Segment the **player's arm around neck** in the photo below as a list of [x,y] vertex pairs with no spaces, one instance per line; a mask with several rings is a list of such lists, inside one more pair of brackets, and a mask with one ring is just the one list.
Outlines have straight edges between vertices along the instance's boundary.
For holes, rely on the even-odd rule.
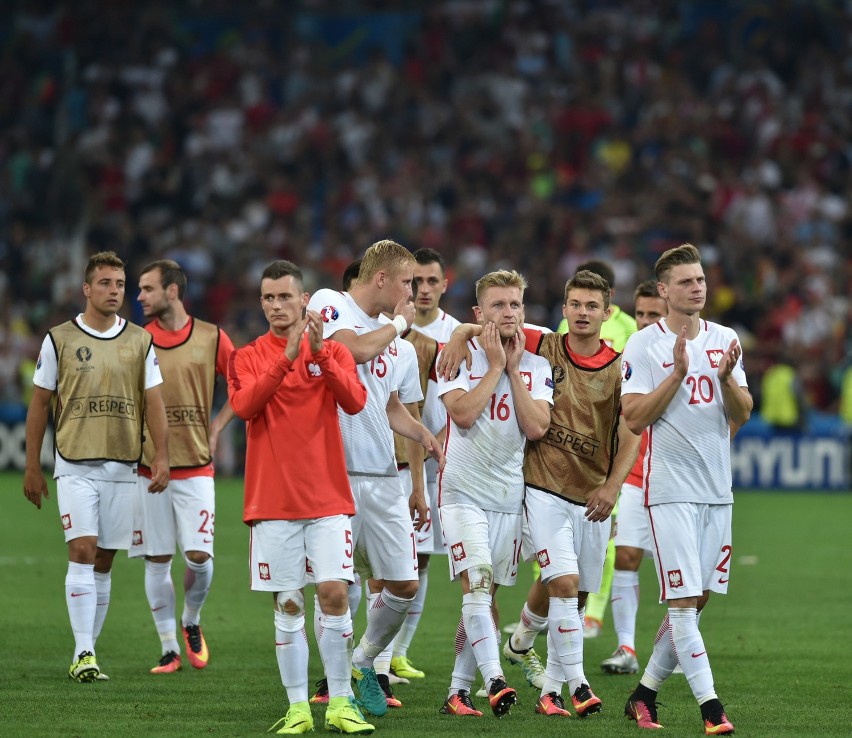
[[482,331],[482,326],[478,324],[462,323],[454,329],[450,339],[442,349],[436,368],[437,374],[446,380],[450,380],[456,376],[463,362],[469,371],[471,367],[471,355],[466,343],[473,338],[480,336]]

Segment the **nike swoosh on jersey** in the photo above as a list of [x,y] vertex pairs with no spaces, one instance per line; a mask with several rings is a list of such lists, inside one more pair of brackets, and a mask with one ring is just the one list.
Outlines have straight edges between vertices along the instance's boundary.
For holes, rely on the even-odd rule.
[[662,367],[664,368],[668,368],[673,366],[674,364],[674,362],[668,362],[670,363],[663,362]]

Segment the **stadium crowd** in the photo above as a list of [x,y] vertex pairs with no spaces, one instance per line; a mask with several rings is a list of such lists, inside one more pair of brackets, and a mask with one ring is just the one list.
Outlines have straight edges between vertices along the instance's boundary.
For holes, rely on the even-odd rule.
[[79,309],[81,268],[90,252],[113,248],[127,260],[129,284],[150,259],[175,258],[189,273],[188,306],[196,316],[222,324],[238,347],[264,330],[256,303],[260,271],[274,258],[289,258],[303,266],[307,290],[338,285],[343,268],[375,241],[390,236],[411,249],[433,247],[447,258],[450,280],[445,309],[463,319],[471,313],[474,280],[492,268],[516,268],[528,276],[527,313],[530,322],[557,326],[565,281],[587,258],[603,258],[615,266],[618,303],[630,309],[634,285],[651,275],[653,262],[664,250],[687,240],[701,247],[713,299],[706,316],[736,328],[746,347],[754,392],[764,369],[781,360],[792,362],[808,406],[836,413],[852,346],[852,212],[852,10],[847,2],[762,3],[580,0],[505,3],[486,0],[411,2],[305,0],[299,3],[171,2],[21,2],[0,31],[0,401],[17,402],[30,382],[33,360],[45,330]]

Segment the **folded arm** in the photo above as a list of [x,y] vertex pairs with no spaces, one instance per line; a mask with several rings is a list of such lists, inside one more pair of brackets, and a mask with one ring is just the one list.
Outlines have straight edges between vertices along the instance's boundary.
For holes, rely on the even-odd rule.
[[351,353],[343,346],[333,350],[333,345],[323,341],[323,347],[317,352],[313,354],[313,358],[322,370],[322,375],[337,404],[349,415],[358,414],[364,407],[367,400],[367,391],[357,374],[356,365]]

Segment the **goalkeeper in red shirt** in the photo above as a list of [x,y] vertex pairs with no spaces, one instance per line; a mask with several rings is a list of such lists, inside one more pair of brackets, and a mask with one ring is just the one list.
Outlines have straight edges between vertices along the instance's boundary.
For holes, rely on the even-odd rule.
[[271,330],[232,354],[229,366],[229,399],[235,413],[247,422],[244,521],[251,527],[250,560],[252,590],[273,592],[276,652],[281,677],[290,705],[287,714],[272,729],[282,733],[308,732],[314,728],[308,698],[308,646],[305,632],[304,589],[310,573],[315,582],[325,628],[318,640],[330,692],[325,729],[344,733],[365,734],[374,731],[350,697],[352,622],[348,606],[348,585],[353,579],[353,543],[350,519],[356,511],[347,475],[337,407],[350,414],[358,413],[366,404],[367,390],[358,378],[351,352],[339,342],[323,340],[320,315],[306,312],[309,296],[304,290],[301,270],[289,261],[278,260],[265,268],[261,280],[261,305]]

